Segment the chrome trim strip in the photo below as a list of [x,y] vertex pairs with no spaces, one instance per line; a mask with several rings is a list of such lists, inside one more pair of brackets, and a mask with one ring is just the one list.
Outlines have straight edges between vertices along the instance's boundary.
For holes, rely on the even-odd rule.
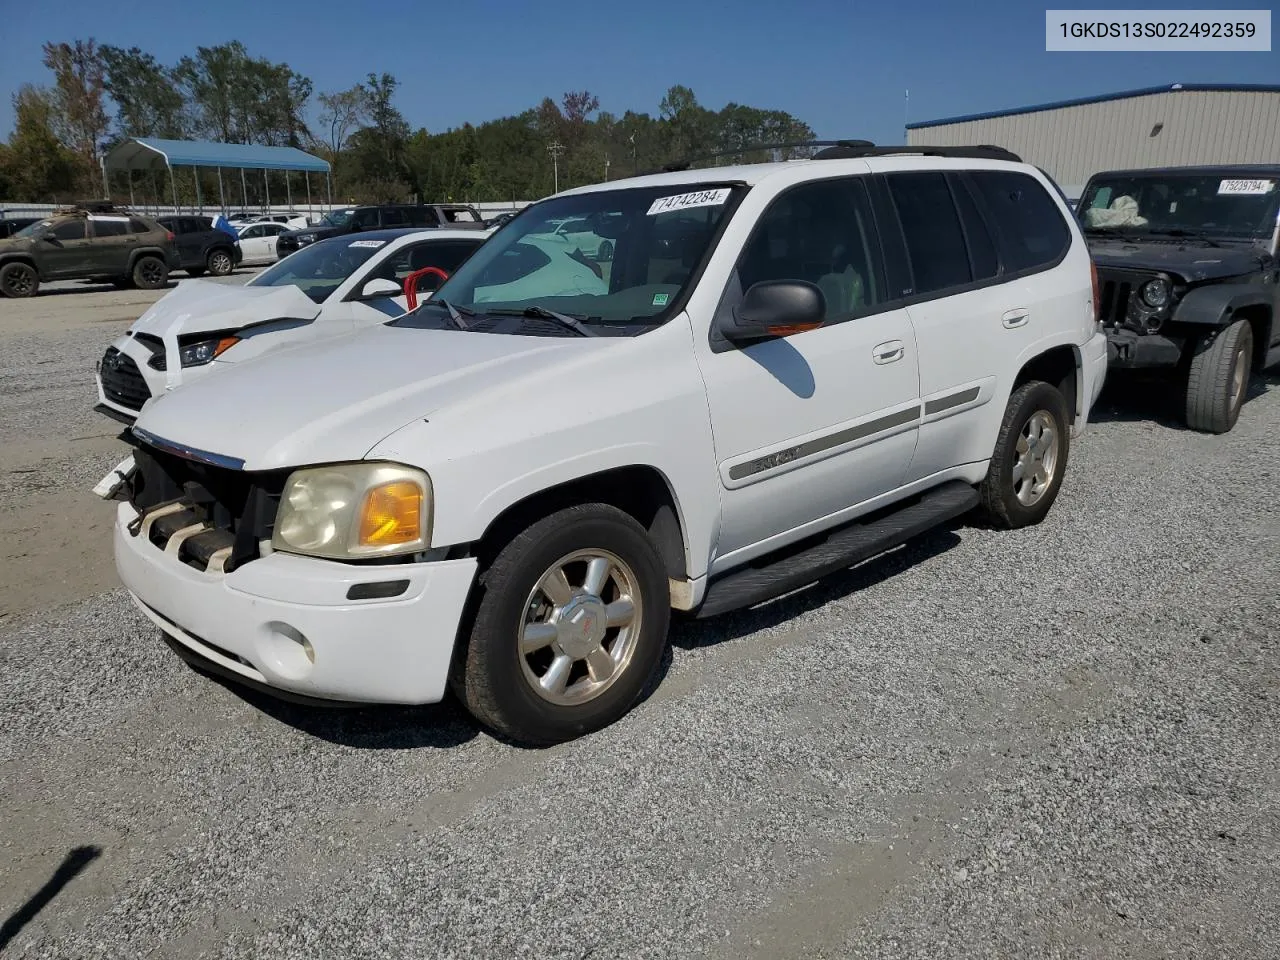
[[186,459],[232,470],[242,470],[245,464],[244,460],[189,447],[157,436],[136,426],[130,428],[132,433],[141,440],[156,448]]
[[924,415],[928,416],[975,400],[979,395],[981,389],[978,385],[947,396],[927,401],[924,406]]
[[791,462],[797,459],[814,455],[843,444],[863,439],[870,436],[921,419],[921,408],[916,406],[782,450],[748,462],[737,464],[729,469],[730,480],[739,480]]

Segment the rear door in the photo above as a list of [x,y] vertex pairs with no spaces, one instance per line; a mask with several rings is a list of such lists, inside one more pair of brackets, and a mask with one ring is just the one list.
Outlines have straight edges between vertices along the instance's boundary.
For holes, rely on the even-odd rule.
[[94,215],[89,218],[89,226],[92,238],[91,251],[94,268],[113,275],[123,275],[128,271],[131,251],[136,245],[127,216],[112,216]]

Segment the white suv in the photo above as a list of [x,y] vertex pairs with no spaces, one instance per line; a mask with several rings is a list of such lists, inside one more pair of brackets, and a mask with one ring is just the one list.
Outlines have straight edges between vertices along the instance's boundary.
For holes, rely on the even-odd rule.
[[[992,148],[935,151],[838,146],[808,161],[671,172],[575,189],[533,204],[495,234],[416,311],[342,339],[271,353],[157,399],[133,426],[138,469],[118,510],[114,549],[122,582],[188,661],[284,697],[425,705],[455,691],[477,719],[514,740],[541,745],[570,739],[622,717],[659,667],[672,609],[706,616],[763,602],[863,560],[976,507],[1005,528],[1040,522],[1057,498],[1072,438],[1083,430],[1107,369],[1087,247],[1061,195],[1040,171]],[[610,263],[553,262],[534,238],[566,218],[580,218],[615,251]]]

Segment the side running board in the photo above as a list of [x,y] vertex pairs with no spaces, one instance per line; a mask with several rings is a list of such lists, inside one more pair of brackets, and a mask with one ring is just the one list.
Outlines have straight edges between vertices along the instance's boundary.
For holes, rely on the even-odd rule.
[[911,505],[868,522],[858,522],[833,530],[821,541],[772,561],[763,557],[763,564],[732,571],[711,582],[695,616],[701,619],[758,604],[800,588],[894,548],[978,506],[981,498],[975,488],[961,481],[951,481],[927,492]]

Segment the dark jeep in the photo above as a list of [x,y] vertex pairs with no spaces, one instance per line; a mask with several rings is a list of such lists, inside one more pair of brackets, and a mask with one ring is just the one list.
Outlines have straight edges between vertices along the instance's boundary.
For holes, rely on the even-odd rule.
[[1236,424],[1252,375],[1280,362],[1280,325],[1273,322],[1280,304],[1280,262],[1277,258],[1277,234],[1280,211],[1280,165],[1259,166],[1207,166],[1104,172],[1091,177],[1076,209],[1098,272],[1100,297],[1099,318],[1108,333],[1112,368],[1167,367],[1179,374],[1185,387],[1185,420],[1192,429],[1215,433],[1229,432]]
[[151,219],[114,208],[109,203],[97,202],[60,211],[35,222],[0,242],[0,294],[10,298],[34,296],[42,282],[69,279],[101,279],[121,288],[133,286],[153,290],[167,285],[169,272],[180,264],[174,234]]

